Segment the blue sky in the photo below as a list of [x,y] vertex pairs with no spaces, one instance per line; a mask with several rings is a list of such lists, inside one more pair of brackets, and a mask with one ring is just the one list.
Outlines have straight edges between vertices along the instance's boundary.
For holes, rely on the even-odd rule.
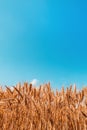
[[87,0],[75,0],[71,1],[67,0],[36,0],[38,1],[32,0],[20,0],[22,1],[14,0],[16,1],[8,0],[0,1],[0,84],[3,85],[7,84],[8,85],[14,85],[18,82],[22,82],[27,81],[29,82],[34,79],[38,79],[40,83],[44,83],[50,81],[52,86],[55,88],[60,88],[63,84],[65,87],[75,83],[80,88],[85,85],[87,85]]

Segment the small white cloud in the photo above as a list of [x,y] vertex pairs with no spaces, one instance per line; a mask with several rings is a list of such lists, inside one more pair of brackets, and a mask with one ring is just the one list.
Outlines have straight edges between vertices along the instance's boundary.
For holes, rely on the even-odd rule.
[[15,89],[12,87],[10,87],[11,91],[13,91]]
[[39,80],[35,79],[33,79],[30,83],[34,86],[36,86],[39,82]]

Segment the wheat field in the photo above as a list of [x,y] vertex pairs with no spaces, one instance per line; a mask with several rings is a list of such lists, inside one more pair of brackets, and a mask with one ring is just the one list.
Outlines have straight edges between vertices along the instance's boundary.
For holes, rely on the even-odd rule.
[[53,91],[51,88],[50,83],[45,84],[40,86],[39,88],[32,86],[32,84],[26,83],[22,84],[18,83],[17,85],[13,87],[13,91],[11,88],[6,86],[4,90],[0,86],[0,130],[87,130],[87,89],[86,87],[79,91],[76,90],[76,86],[73,87],[73,89],[71,85],[70,87],[65,89],[62,87],[61,91],[55,90],[57,91]]

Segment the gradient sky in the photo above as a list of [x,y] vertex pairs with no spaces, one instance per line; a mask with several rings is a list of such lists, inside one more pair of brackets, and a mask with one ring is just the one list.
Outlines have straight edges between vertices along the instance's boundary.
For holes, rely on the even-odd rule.
[[60,88],[62,85],[67,86],[75,83],[80,88],[85,85],[87,85],[87,1],[85,0],[72,0],[74,1],[66,0],[24,0],[14,0],[16,1],[7,0],[0,1],[0,85],[14,85],[18,82],[22,82],[26,81],[30,82],[33,79],[39,79],[40,83],[44,83],[50,81],[52,86],[55,88]]

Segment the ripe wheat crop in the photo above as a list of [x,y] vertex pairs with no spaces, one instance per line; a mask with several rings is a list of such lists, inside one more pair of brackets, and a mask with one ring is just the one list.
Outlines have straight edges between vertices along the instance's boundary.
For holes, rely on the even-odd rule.
[[50,83],[42,85],[38,88],[35,87],[31,85],[33,84],[24,83],[22,86],[20,83],[15,86],[14,87],[12,91],[11,88],[6,86],[6,88],[4,91],[1,86],[0,89],[0,130],[87,130],[87,89],[86,87],[79,91],[76,90],[76,86],[75,85],[73,89],[71,85],[70,87],[66,89],[62,88],[61,91],[56,90],[56,92],[53,91],[50,86]]

